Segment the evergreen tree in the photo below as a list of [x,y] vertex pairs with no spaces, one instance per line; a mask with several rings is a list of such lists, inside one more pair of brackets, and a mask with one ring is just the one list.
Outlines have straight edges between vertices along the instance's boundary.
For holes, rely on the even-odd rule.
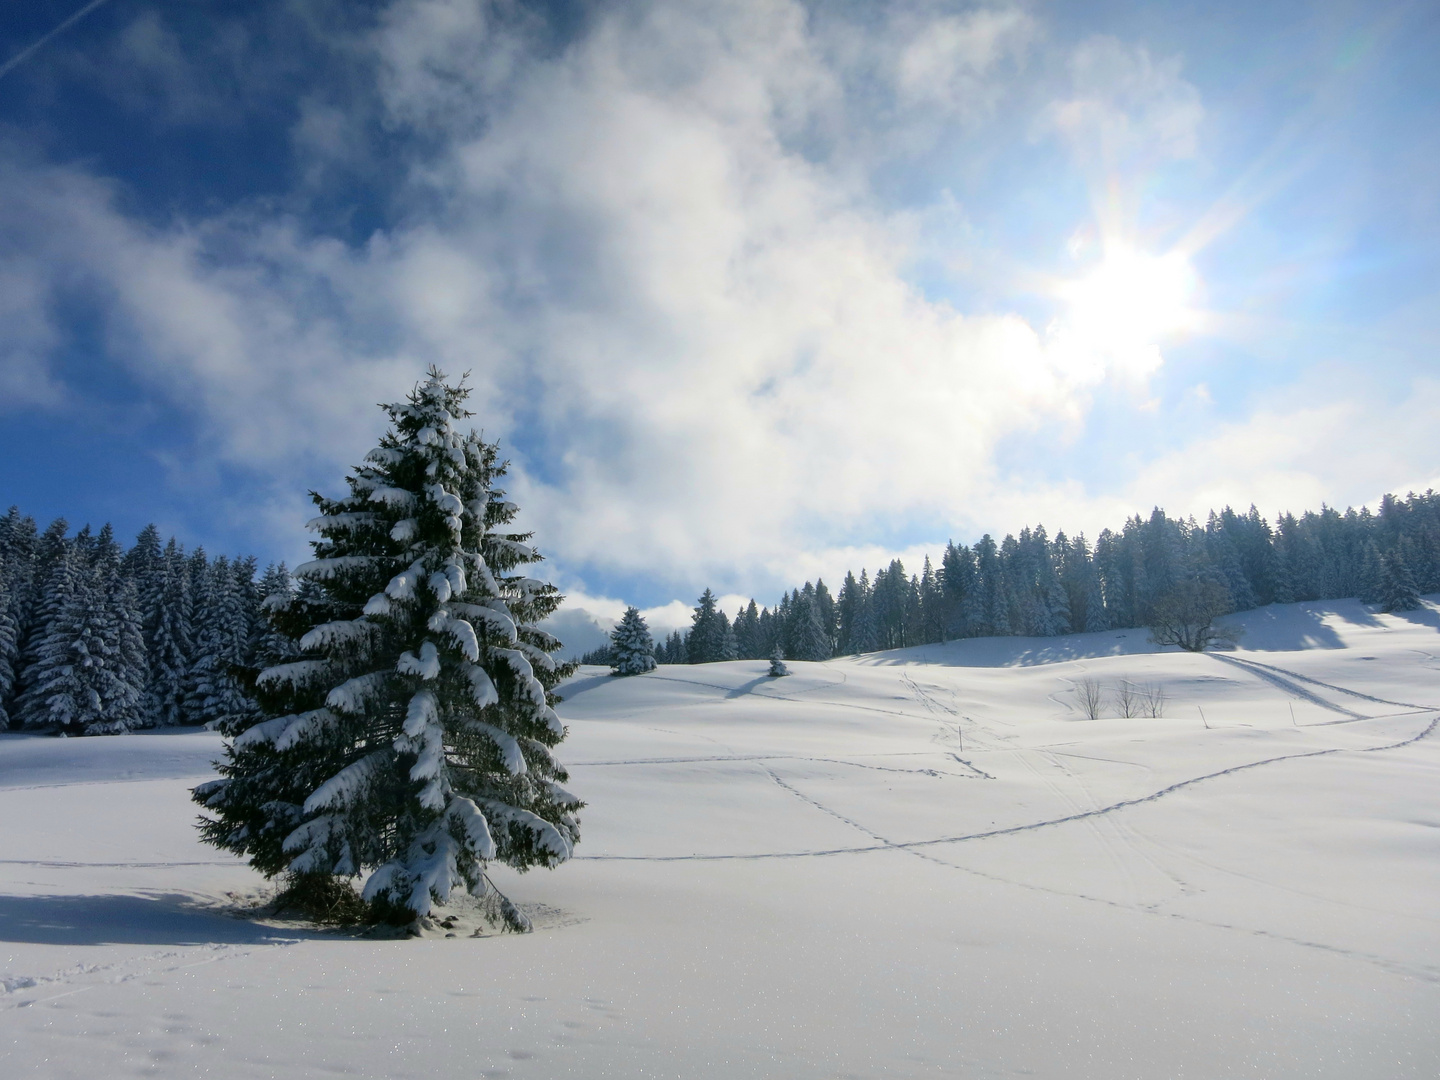
[[[296,597],[295,584],[284,562],[268,566],[255,589],[258,594],[258,617],[253,618],[246,653],[245,667],[255,675],[267,668],[276,666],[299,658],[299,649],[296,640],[284,632],[268,617],[270,612],[289,610]],[[244,727],[233,729],[225,727],[226,734],[235,734]],[[253,687],[253,676],[246,682]]]
[[38,676],[39,653],[46,635],[56,620],[73,584],[71,580],[76,571],[72,541],[67,539],[68,523],[59,517],[36,539],[19,606],[19,662],[17,666],[16,709],[20,710],[18,698],[34,687]]
[[5,557],[0,553],[0,731],[9,729],[10,721],[7,706],[14,688],[18,640],[18,627],[11,601],[10,578]]
[[108,602],[104,634],[112,646],[111,654],[115,677],[107,703],[105,721],[89,730],[90,734],[127,732],[144,725],[145,692],[148,681],[148,663],[145,651],[138,594],[134,583],[121,574],[117,566],[107,575],[104,586]]
[[128,730],[136,718],[139,702],[134,651],[139,640],[130,637],[122,606],[133,602],[133,593],[123,587],[115,561],[107,559],[103,566],[92,566],[88,557],[96,552],[95,538],[87,536],[85,541],[67,548],[50,579],[56,613],[47,625],[30,672],[31,683],[21,701],[21,723],[29,728],[54,727],[71,734],[98,734]]
[[837,632],[838,616],[836,602],[822,579],[817,578],[813,600],[815,607],[815,612],[827,643],[827,653],[825,659],[835,655],[835,643]]
[[717,601],[711,590],[707,588],[699,599],[698,605],[694,610],[692,625],[687,641],[688,663],[693,664],[716,662],[737,659],[737,651],[734,635],[723,612],[718,607]]
[[654,645],[648,626],[637,608],[630,606],[626,610],[620,622],[611,634],[611,660],[612,674],[620,676],[641,674],[655,669]]
[[840,590],[836,606],[837,628],[836,652],[842,656],[856,651],[853,646],[860,609],[865,599],[858,581],[852,572],[847,572]]
[[1380,603],[1382,611],[1388,613],[1418,609],[1422,606],[1414,580],[1400,552],[1397,551],[1383,559],[1383,577]]
[[[880,630],[875,601],[875,591],[868,577],[868,571],[863,568],[856,590],[857,600],[854,627],[850,634],[849,643],[849,651],[855,655],[874,651],[882,647],[880,643]],[[877,577],[884,573],[879,571]]]
[[796,627],[791,656],[795,659],[815,662],[827,660],[832,656],[832,642],[822,623],[818,606],[812,589],[809,593],[801,593],[796,605],[795,623]]
[[193,619],[190,568],[182,550],[172,537],[162,556],[163,576],[152,635],[147,643],[149,675],[146,698],[144,726],[175,726],[186,722],[185,704],[193,644],[190,637]]
[[686,638],[680,630],[675,630],[667,637],[661,662],[667,664],[688,664],[689,662]]
[[759,611],[753,597],[746,608],[738,612],[733,625],[738,651],[738,659],[758,659],[765,655]]
[[[295,572],[309,588],[268,604],[271,620],[300,646],[302,658],[263,671],[256,683],[265,718],[236,735],[219,767],[222,778],[196,788],[195,797],[211,814],[201,826],[205,841],[243,855],[262,873],[350,877],[369,871],[364,899],[400,918],[422,917],[461,885],[478,895],[489,891],[485,868],[493,860],[519,869],[563,863],[578,840],[578,800],[560,785],[568,776],[551,751],[565,736],[550,689],[572,668],[552,659],[561,643],[535,626],[564,599],[552,586],[522,573],[540,558],[525,535],[502,531],[518,511],[494,484],[506,470],[494,445],[458,431],[468,390],[448,385],[435,368],[404,402],[385,407],[393,427],[348,479],[349,497],[333,500],[317,495],[315,559]],[[512,928],[527,928],[525,917],[501,898]]]
[[771,677],[784,677],[791,674],[784,661],[781,648],[777,643],[770,656],[770,665],[767,675]]
[[1363,602],[1369,604],[1379,604],[1384,601],[1386,589],[1386,580],[1385,569],[1381,555],[1373,538],[1366,544],[1357,578],[1357,597]]

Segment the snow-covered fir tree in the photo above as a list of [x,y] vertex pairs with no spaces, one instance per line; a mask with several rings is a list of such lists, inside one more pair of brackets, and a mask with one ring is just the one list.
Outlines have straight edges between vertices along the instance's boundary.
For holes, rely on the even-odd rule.
[[[276,626],[264,613],[287,609],[295,596],[295,584],[285,562],[269,565],[261,577],[255,590],[259,598],[258,608],[252,614],[250,637],[247,645],[245,665],[254,676],[264,669],[299,659],[299,649],[295,640]],[[236,734],[247,725],[242,723],[238,726],[222,725],[221,730],[228,734]]]
[[770,666],[767,674],[771,677],[783,677],[791,674],[784,661],[782,647],[777,643],[770,656]]
[[[264,670],[256,681],[264,719],[240,732],[228,747],[220,778],[194,790],[210,815],[201,826],[204,840],[247,857],[261,872],[350,877],[365,874],[364,899],[403,917],[422,917],[459,887],[483,895],[490,887],[484,870],[493,860],[521,870],[565,862],[579,837],[579,800],[560,786],[568,776],[551,752],[566,733],[554,710],[551,688],[570,669],[551,657],[561,643],[535,625],[563,600],[553,587],[522,572],[540,559],[525,535],[504,532],[518,510],[494,484],[505,471],[496,447],[460,430],[467,393],[433,370],[405,401],[386,407],[393,427],[348,479],[350,496],[333,500],[317,496],[315,560],[295,570],[308,588],[267,601],[273,623],[297,641],[302,658]],[[525,918],[507,900],[501,904],[513,928],[525,928]]]
[[812,591],[801,592],[793,613],[795,625],[792,638],[791,655],[796,659],[808,661],[824,661],[832,656],[833,644],[823,624],[819,608]]
[[689,663],[694,664],[733,660],[737,658],[738,648],[727,616],[718,606],[717,599],[708,587],[699,599],[686,644]]
[[647,624],[636,607],[630,606],[626,610],[621,620],[612,632],[610,639],[610,662],[613,674],[618,676],[637,675],[653,670],[656,665],[653,640]]
[[40,643],[28,690],[22,701],[22,719],[26,727],[53,727],[71,734],[111,733],[130,729],[137,717],[139,704],[137,635],[132,635],[122,605],[133,602],[133,592],[120,580],[117,566],[107,576],[105,564],[90,566],[85,547],[76,543],[61,560],[66,571],[51,576],[59,606]]
[[15,679],[15,663],[18,651],[18,626],[11,600],[10,580],[4,555],[0,552],[0,731],[8,729],[10,725],[7,704],[12,695]]
[[1380,598],[1381,611],[1388,613],[1415,610],[1421,607],[1418,590],[1407,565],[1400,552],[1396,551],[1383,559],[1383,569]]
[[156,608],[154,626],[147,644],[150,671],[145,710],[147,725],[174,726],[186,722],[185,704],[193,644],[191,639],[193,610],[189,563],[173,537],[162,555],[162,581]]

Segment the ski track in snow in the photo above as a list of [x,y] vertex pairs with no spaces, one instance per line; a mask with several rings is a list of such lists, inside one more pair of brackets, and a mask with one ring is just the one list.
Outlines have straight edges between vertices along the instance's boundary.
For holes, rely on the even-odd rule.
[[1426,705],[1388,700],[1322,681],[1309,676],[1243,657],[1235,657],[1218,654],[1207,654],[1216,659],[1253,668],[1260,668],[1293,679],[1313,684],[1357,699],[1419,711],[1432,711],[1438,707],[1433,705]]
[[595,861],[679,862],[690,861],[741,861],[822,857],[866,853],[891,849],[917,848],[974,841],[1015,834],[1087,820],[1159,800],[1176,792],[1207,781],[1268,765],[1342,753],[1369,753],[1399,749],[1418,742],[1433,733],[1440,721],[1438,714],[1420,733],[1401,741],[1376,747],[1355,748],[1336,747],[1272,757],[1233,766],[1177,782],[1150,794],[1063,816],[1015,826],[932,839],[850,847],[783,852],[672,855],[575,855],[573,859]]
[[[1407,964],[1371,953],[1256,927],[1218,921],[1161,909],[1159,904],[1140,903],[1139,889],[1125,861],[1114,850],[1108,837],[1095,827],[1095,836],[1122,875],[1133,898],[1129,903],[1078,891],[1059,889],[984,872],[942,858],[920,848],[933,844],[1022,832],[1064,822],[1084,820],[1094,826],[1114,810],[1152,801],[1201,781],[1280,761],[1344,752],[1350,748],[1333,748],[1245,764],[1183,781],[1141,799],[1127,801],[1047,822],[938,841],[895,842],[800,790],[766,767],[772,781],[801,801],[876,841],[875,845],[848,850],[905,852],[931,863],[1006,885],[1097,904],[1130,913],[1181,921],[1218,930],[1267,939],[1364,963],[1393,974],[1414,978],[1432,984],[1440,984],[1440,968]],[[1129,851],[1175,883],[1181,895],[1194,895],[1195,889],[1141,851],[1132,830],[1132,838],[1121,838]],[[1363,753],[1397,749],[1417,742],[1431,734],[1440,723],[1439,715],[1419,734],[1395,744],[1354,750]],[[1268,887],[1285,887],[1218,867],[1210,867]],[[1074,803],[1043,775],[1042,779],[1063,801]],[[1286,888],[1312,901],[1331,902],[1327,898]],[[1083,784],[1067,768],[1066,772],[1085,790]],[[1212,864],[1191,856],[1186,857],[1207,866]],[[811,852],[816,855],[840,852]],[[1027,760],[1027,766],[1040,775]]]

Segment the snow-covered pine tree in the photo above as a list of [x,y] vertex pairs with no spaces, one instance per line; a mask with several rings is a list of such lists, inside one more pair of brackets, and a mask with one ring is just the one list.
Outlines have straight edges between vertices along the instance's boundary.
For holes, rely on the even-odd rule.
[[[228,636],[220,612],[227,604],[227,595],[232,589],[229,559],[222,554],[212,561],[191,564],[193,606],[190,663],[183,681],[184,693],[182,707],[187,723],[208,724],[216,718],[206,709],[206,702],[215,695],[225,660],[222,656]],[[203,560],[203,550],[196,552]]]
[[[568,776],[550,752],[565,736],[550,689],[570,669],[551,658],[561,643],[535,626],[564,599],[553,587],[520,572],[541,558],[528,544],[529,535],[502,532],[518,511],[493,484],[505,472],[495,446],[458,430],[468,392],[433,369],[406,401],[385,407],[394,426],[349,478],[350,496],[335,500],[313,496],[323,515],[314,520],[316,559],[295,571],[309,589],[268,601],[271,620],[299,643],[303,658],[265,670],[256,683],[265,718],[234,737],[219,768],[223,778],[197,787],[193,796],[212,814],[201,823],[205,841],[243,855],[263,873],[350,877],[370,871],[362,895],[379,909],[406,918],[423,917],[462,884],[475,895],[488,892],[487,863],[552,867],[566,860],[578,839],[579,800],[560,786]],[[499,903],[513,929],[526,928],[525,917],[502,897]]]
[[228,559],[222,554],[214,562],[225,562],[218,576],[213,570],[214,564],[208,558],[203,547],[197,547],[187,560],[191,599],[191,613],[188,631],[190,646],[187,665],[181,681],[180,724],[199,725],[210,719],[204,713],[203,702],[209,695],[210,683],[219,660],[216,654],[220,646],[220,638],[215,629],[218,593],[226,587],[229,572]]
[[145,693],[148,680],[148,662],[144,644],[139,597],[135,584],[121,574],[110,575],[106,586],[110,607],[110,632],[114,645],[114,663],[117,669],[117,697],[107,710],[111,722],[121,726],[114,729],[128,731],[145,725]]
[[1416,585],[1407,565],[1398,550],[1382,557],[1383,572],[1380,605],[1382,611],[1388,613],[1415,610],[1422,606]]
[[[299,650],[296,640],[279,629],[267,616],[268,612],[288,609],[295,595],[295,585],[285,562],[268,566],[255,589],[259,597],[258,607],[252,622],[246,656],[245,665],[255,675],[267,668],[299,659]],[[224,725],[221,730],[230,735],[238,734],[248,723],[235,727]]]
[[171,726],[185,723],[185,679],[190,666],[192,643],[190,636],[193,611],[189,566],[182,550],[172,537],[162,556],[162,579],[151,636],[147,642],[147,653],[150,667],[143,726]]
[[794,637],[792,653],[795,659],[817,662],[827,660],[832,656],[833,645],[822,623],[818,608],[812,592],[802,592],[796,605]]
[[141,724],[148,673],[137,590],[134,583],[124,574],[121,553],[110,525],[106,524],[99,534],[92,550],[92,589],[96,607],[95,621],[98,643],[97,658],[102,669],[95,679],[102,705],[99,717],[86,723],[82,729],[84,734],[115,734],[129,731]]
[[[136,652],[140,644],[134,625],[126,623],[122,605],[133,602],[133,592],[119,576],[118,562],[91,542],[68,548],[51,579],[58,610],[39,645],[29,687],[22,701],[22,720],[27,727],[54,727],[71,734],[101,734],[128,730],[135,719],[140,699]],[[98,565],[90,565],[86,551],[97,555]]]
[[688,648],[685,636],[679,629],[672,631],[665,641],[662,662],[666,664],[688,664]]
[[245,691],[238,676],[250,666],[251,639],[254,635],[257,598],[254,580],[255,562],[254,557],[243,557],[228,563],[223,581],[215,583],[218,599],[215,605],[213,657],[207,679],[207,692],[199,707],[202,722],[221,730],[241,730],[259,715],[255,701]]
[[692,664],[716,662],[736,659],[738,651],[733,632],[723,611],[719,609],[716,598],[708,587],[699,599],[692,622],[692,627],[687,640],[688,662]]
[[647,624],[636,607],[629,606],[611,634],[611,662],[612,674],[619,676],[636,675],[655,669],[654,643]]
[[771,677],[783,677],[791,674],[784,661],[782,647],[777,643],[770,656],[770,667],[767,674]]
[[10,725],[7,706],[14,688],[15,664],[18,642],[18,628],[12,607],[6,561],[0,553],[0,731],[6,730]]

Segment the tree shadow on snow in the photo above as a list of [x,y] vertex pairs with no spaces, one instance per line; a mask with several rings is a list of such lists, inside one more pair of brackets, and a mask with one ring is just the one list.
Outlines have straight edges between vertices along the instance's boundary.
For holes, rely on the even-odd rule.
[[0,896],[0,942],[58,945],[136,944],[147,945],[262,944],[322,935],[318,932],[297,928],[278,929],[227,915],[197,903],[196,898],[182,894],[157,893],[144,895],[98,895]]

